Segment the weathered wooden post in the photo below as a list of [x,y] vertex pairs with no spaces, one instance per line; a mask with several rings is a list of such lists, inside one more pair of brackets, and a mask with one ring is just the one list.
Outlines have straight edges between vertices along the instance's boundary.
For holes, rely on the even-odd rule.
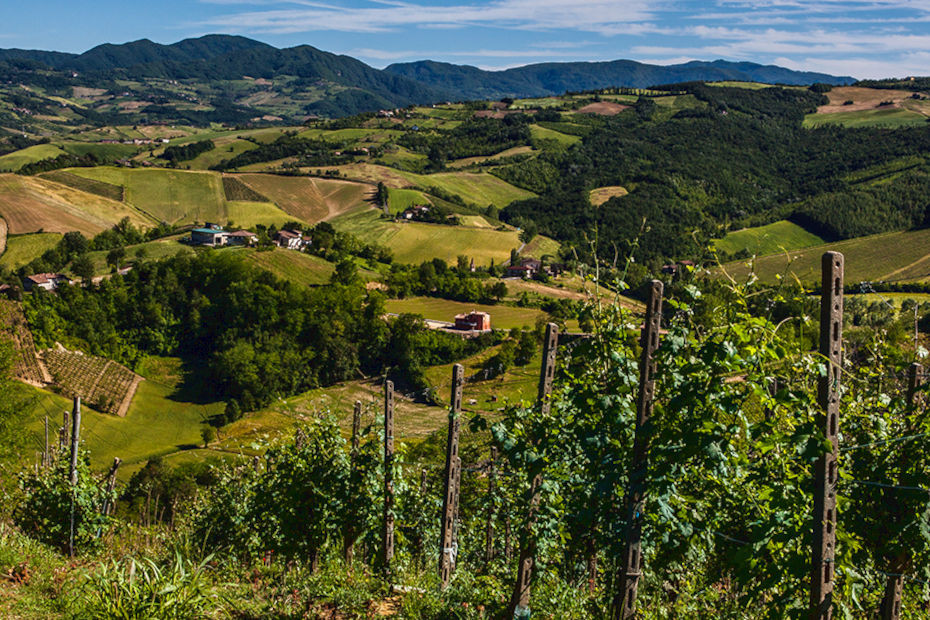
[[393,474],[394,448],[394,387],[392,381],[386,381],[385,385],[384,400],[384,503],[382,551],[383,567],[385,573],[390,573],[390,566],[394,553],[394,497]]
[[827,360],[827,373],[818,380],[818,401],[823,413],[819,417],[819,423],[832,447],[831,451],[820,457],[815,466],[814,511],[814,524],[811,575],[811,618],[819,620],[831,620],[834,582],[835,529],[837,517],[836,512],[836,488],[838,477],[838,437],[842,348],[844,256],[837,252],[826,252],[822,258],[822,281],[820,335],[820,352]]
[[75,512],[76,495],[78,482],[78,474],[79,440],[81,417],[81,401],[80,397],[75,397],[73,403],[74,411],[71,426],[70,480],[71,490],[70,522],[69,535],[69,556],[74,557],[75,552],[74,548]]
[[441,525],[441,542],[439,562],[439,571],[442,589],[447,587],[455,569],[457,549],[454,527],[457,516],[459,484],[461,460],[458,454],[459,442],[460,418],[464,380],[464,367],[460,364],[454,364],[452,372],[451,403],[449,417],[443,503],[443,513]]
[[624,553],[622,557],[623,568],[612,604],[612,617],[627,620],[635,617],[637,589],[642,572],[641,542],[648,446],[648,435],[646,428],[652,415],[655,386],[655,366],[654,355],[659,343],[662,313],[663,283],[657,280],[651,280],[641,343],[642,349],[639,367],[639,382],[637,400],[637,416],[635,421],[633,454],[629,472],[626,502],[626,528]]
[[43,463],[43,468],[47,468],[50,464],[49,441],[49,426],[48,417],[46,414],[44,421],[44,440]]
[[[360,441],[359,437],[361,420],[362,402],[357,400],[354,405],[350,458],[350,470],[353,483],[358,477],[356,468]],[[356,532],[356,524],[350,520],[345,523],[344,542],[344,552],[345,562],[350,565],[353,560],[354,556],[354,547]]]
[[63,455],[65,453],[70,435],[70,415],[67,410],[63,412],[63,424],[59,432],[59,453]]
[[[899,620],[901,612],[904,579],[902,574],[909,563],[907,557],[900,557],[892,564],[892,575],[887,576],[885,589],[880,611],[881,620]],[[906,395],[909,414],[913,415],[916,403],[916,394],[922,382],[923,366],[918,363],[912,363],[908,370]]]
[[[517,618],[529,618],[531,586],[536,553],[537,541],[534,531],[540,500],[541,472],[533,476],[530,487],[530,499],[527,517],[521,536],[517,578],[508,609],[507,616]],[[540,379],[538,389],[538,405],[540,409],[541,418],[546,418],[549,414],[551,405],[550,400],[555,370],[558,341],[558,325],[549,322],[546,330]]]
[[494,557],[494,521],[496,514],[495,506],[496,478],[496,466],[497,450],[496,446],[492,446],[490,450],[490,456],[488,470],[488,511],[486,529],[485,554],[485,565],[490,564]]

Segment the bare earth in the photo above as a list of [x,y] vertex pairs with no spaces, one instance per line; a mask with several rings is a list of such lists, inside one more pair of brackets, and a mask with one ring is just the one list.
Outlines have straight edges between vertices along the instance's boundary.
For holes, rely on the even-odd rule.
[[[848,112],[875,109],[882,101],[893,101],[895,106],[887,106],[888,108],[899,107],[901,102],[912,97],[912,93],[908,91],[875,89],[851,86],[834,88],[827,94],[830,104],[818,107],[818,113],[827,113]],[[844,105],[844,102],[852,100],[852,104]]]
[[8,229],[6,222],[0,217],[0,257],[5,252]]
[[617,114],[626,108],[630,107],[616,103],[603,101],[601,102],[591,103],[577,110],[578,113],[589,114],[595,114],[608,116],[612,116]]

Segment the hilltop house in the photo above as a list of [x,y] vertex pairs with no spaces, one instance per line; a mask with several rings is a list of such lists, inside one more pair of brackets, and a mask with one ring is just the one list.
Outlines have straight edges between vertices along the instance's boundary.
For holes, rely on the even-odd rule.
[[517,264],[507,266],[505,270],[505,277],[515,277],[529,279],[538,273],[542,268],[542,263],[540,260],[531,258],[522,258]]
[[221,247],[228,243],[228,233],[217,227],[205,227],[203,228],[196,228],[191,231],[191,243],[194,245],[201,245],[215,247]]
[[474,331],[489,331],[491,327],[490,313],[472,311],[471,313],[456,315],[454,323],[456,329]]
[[274,242],[280,247],[288,249],[299,250],[304,245],[304,241],[300,233],[290,230],[279,230],[274,237]]
[[61,274],[55,273],[40,273],[27,276],[22,280],[26,291],[32,291],[36,289],[53,290],[57,289],[61,285],[69,285],[73,283],[69,278]]

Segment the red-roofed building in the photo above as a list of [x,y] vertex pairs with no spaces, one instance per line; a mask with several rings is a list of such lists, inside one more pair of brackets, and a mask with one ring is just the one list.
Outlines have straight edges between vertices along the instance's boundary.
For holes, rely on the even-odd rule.
[[41,273],[31,275],[24,278],[23,282],[25,290],[30,291],[39,288],[46,290],[54,290],[64,284],[70,284],[73,282],[64,275],[56,273]]
[[231,246],[251,246],[258,242],[258,238],[257,234],[243,230],[238,230],[240,231],[231,232],[226,235],[227,244]]

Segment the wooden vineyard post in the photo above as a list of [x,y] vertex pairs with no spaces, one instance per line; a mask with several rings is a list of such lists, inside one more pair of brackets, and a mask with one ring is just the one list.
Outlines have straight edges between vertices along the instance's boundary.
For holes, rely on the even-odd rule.
[[455,569],[457,546],[455,538],[455,522],[457,515],[461,460],[459,456],[459,441],[460,419],[464,379],[464,367],[460,364],[454,364],[452,373],[451,403],[449,417],[443,503],[443,513],[441,527],[439,569],[441,588],[446,589]]
[[834,583],[835,529],[837,517],[836,512],[836,488],[838,477],[838,437],[842,348],[844,256],[837,252],[826,252],[822,258],[822,281],[820,335],[820,352],[826,359],[828,367],[825,376],[818,378],[818,400],[822,413],[818,420],[833,449],[818,459],[815,468],[814,509],[814,524],[811,575],[811,618],[826,620],[832,619],[832,603]]
[[488,470],[488,512],[486,528],[485,555],[485,564],[489,565],[494,558],[494,519],[496,515],[495,505],[496,477],[496,471],[495,464],[497,456],[497,450],[496,446],[492,446],[490,450],[490,456]]
[[[357,479],[357,461],[360,439],[359,435],[361,422],[362,402],[357,400],[354,405],[350,458],[350,470],[353,481]],[[344,539],[344,555],[347,565],[352,563],[354,556],[354,547],[356,527],[355,523],[348,521],[345,526]]]
[[[908,563],[906,557],[898,558],[891,571],[893,574],[887,576],[885,589],[880,611],[881,620],[899,620],[901,611],[904,579],[902,574]],[[912,363],[908,370],[906,399],[909,413],[913,415],[916,403],[916,394],[922,382],[923,366],[918,363]]]
[[394,553],[394,496],[393,473],[394,449],[394,390],[392,381],[385,382],[384,402],[384,505],[382,551],[383,568],[386,573],[390,573],[390,566]]
[[648,436],[645,428],[652,415],[655,385],[655,366],[654,355],[659,343],[664,284],[657,280],[651,280],[644,326],[642,332],[642,349],[639,367],[639,380],[632,460],[629,471],[626,504],[626,528],[624,552],[622,558],[623,567],[619,579],[619,586],[614,594],[611,617],[629,620],[635,616],[637,590],[642,571],[641,541],[648,445]]
[[46,414],[44,421],[44,448],[42,464],[43,464],[43,468],[49,467],[51,461],[50,457],[49,448],[49,426],[48,417]]
[[76,496],[78,481],[78,474],[79,440],[81,416],[81,401],[80,397],[75,397],[73,403],[73,414],[71,424],[70,480],[71,490],[70,522],[68,548],[70,557],[74,557],[75,553],[74,547],[75,513]]
[[118,469],[121,463],[121,459],[119,457],[115,457],[107,476],[106,495],[101,510],[101,515],[108,516],[112,511],[112,503],[110,498],[114,491]]
[[[518,557],[517,578],[506,616],[514,618],[529,618],[531,586],[535,560],[537,543],[534,531],[540,501],[541,473],[536,473],[531,482],[529,508],[521,539],[520,552]],[[549,322],[546,331],[538,392],[538,403],[542,419],[548,417],[551,405],[550,400],[555,369],[558,340],[558,325]]]

